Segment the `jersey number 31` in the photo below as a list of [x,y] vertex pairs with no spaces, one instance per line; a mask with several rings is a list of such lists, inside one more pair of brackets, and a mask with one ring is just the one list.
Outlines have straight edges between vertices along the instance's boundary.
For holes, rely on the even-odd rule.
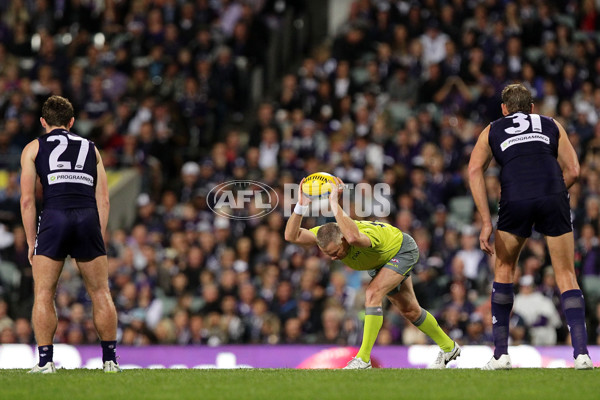
[[531,125],[531,130],[534,132],[542,132],[542,125],[540,116],[537,114],[531,114],[527,115],[522,113],[516,113],[506,118],[512,118],[514,126],[506,128],[505,131],[508,134],[520,134],[528,130]]

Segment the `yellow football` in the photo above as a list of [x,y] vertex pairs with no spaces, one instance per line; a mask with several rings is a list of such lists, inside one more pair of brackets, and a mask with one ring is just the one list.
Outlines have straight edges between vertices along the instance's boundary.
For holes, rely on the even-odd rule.
[[302,185],[302,190],[305,195],[310,198],[320,198],[329,196],[331,189],[331,184],[337,184],[336,177],[328,173],[324,172],[317,172],[306,177]]

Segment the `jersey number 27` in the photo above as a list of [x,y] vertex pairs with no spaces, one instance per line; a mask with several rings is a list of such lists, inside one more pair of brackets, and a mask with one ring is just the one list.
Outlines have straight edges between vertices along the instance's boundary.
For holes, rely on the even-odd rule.
[[69,170],[73,169],[71,161],[59,160],[60,156],[66,151],[68,144],[70,140],[79,142],[80,146],[76,162],[75,163],[75,170],[83,170],[85,162],[89,149],[89,140],[76,136],[68,134],[68,138],[62,135],[54,135],[47,138],[47,142],[56,141],[60,143],[51,151],[49,158],[49,164],[50,170],[60,170],[64,169]]

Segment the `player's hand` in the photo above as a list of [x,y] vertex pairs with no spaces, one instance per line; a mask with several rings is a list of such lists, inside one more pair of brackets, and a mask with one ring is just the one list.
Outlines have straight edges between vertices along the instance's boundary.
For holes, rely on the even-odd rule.
[[479,237],[480,247],[485,253],[489,255],[493,255],[494,253],[493,247],[490,242],[491,235],[493,231],[493,228],[491,224],[483,224]]
[[34,247],[30,246],[28,248],[28,259],[31,266],[33,265],[33,259]]
[[299,186],[298,204],[299,204],[302,206],[308,205],[311,201],[311,199],[305,195],[304,195],[302,190],[302,186],[304,182],[305,178],[303,178],[300,183]]

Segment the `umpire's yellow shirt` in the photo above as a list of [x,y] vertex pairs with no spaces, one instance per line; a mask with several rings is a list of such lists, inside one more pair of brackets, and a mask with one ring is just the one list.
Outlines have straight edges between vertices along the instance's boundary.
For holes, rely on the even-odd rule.
[[[343,262],[351,268],[355,270],[369,270],[378,268],[384,265],[398,253],[402,244],[403,238],[403,233],[397,228],[389,224],[381,222],[363,221],[353,221],[357,224],[359,231],[369,237],[371,241],[371,247],[362,247],[350,246],[348,255],[340,261]],[[321,226],[317,226],[309,230],[316,236],[318,231]]]

